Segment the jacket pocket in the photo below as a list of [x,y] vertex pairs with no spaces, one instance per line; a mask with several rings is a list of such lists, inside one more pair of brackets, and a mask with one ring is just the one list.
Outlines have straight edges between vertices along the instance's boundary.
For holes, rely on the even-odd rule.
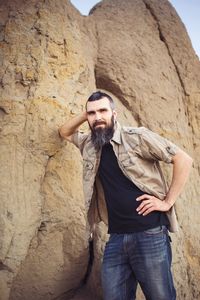
[[123,168],[128,172],[130,176],[132,175],[136,178],[138,178],[144,175],[144,170],[142,165],[139,160],[139,158],[135,155],[136,156],[130,155],[128,154],[130,153],[124,153],[120,155],[120,163]]
[[94,165],[92,161],[88,160],[83,160],[83,176],[84,180],[88,181],[89,180],[91,179],[94,171]]
[[127,167],[131,165],[132,164],[134,164],[134,158],[131,157],[128,152],[123,152],[125,153],[121,153],[119,156],[119,159],[123,166]]

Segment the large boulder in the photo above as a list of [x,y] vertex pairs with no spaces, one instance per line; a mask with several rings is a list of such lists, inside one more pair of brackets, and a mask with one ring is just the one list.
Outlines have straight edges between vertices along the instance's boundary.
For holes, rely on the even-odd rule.
[[[171,4],[166,0],[104,0],[92,9],[89,16],[81,16],[69,1],[54,0],[44,1],[34,0],[28,1],[2,0],[0,4],[0,57],[1,61],[0,78],[0,160],[1,166],[0,197],[0,300],[35,300],[68,299],[85,300],[102,299],[100,276],[101,259],[105,243],[107,239],[106,227],[102,222],[97,226],[93,244],[90,240],[88,223],[82,189],[82,161],[78,149],[58,137],[58,127],[74,115],[82,111],[88,96],[97,89],[106,90],[116,99],[120,123],[138,126],[145,126],[170,139],[188,152],[194,159],[195,163],[187,186],[175,205],[180,225],[179,233],[172,236],[173,260],[173,271],[179,300],[198,299],[200,295],[198,279],[200,275],[200,242],[197,234],[200,229],[198,196],[200,161],[200,116],[200,62],[193,49],[185,28]],[[170,180],[171,172],[169,166],[163,166],[166,177]],[[88,130],[87,125],[83,125],[82,130]],[[143,299],[140,291],[137,299]]]

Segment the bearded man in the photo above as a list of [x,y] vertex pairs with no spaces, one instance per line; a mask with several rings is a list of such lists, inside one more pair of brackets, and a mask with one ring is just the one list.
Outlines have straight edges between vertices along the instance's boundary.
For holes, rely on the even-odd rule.
[[[178,229],[174,207],[174,203],[181,192],[187,180],[192,163],[192,159],[183,151],[173,143],[144,127],[121,127],[117,120],[117,113],[115,109],[113,100],[110,95],[97,91],[90,96],[86,104],[86,111],[65,123],[59,130],[60,136],[77,145],[83,157],[83,185],[87,208],[89,212],[89,220],[90,224],[102,220],[108,224],[108,232],[110,236],[105,248],[102,265],[102,286],[105,300],[132,300],[136,298],[136,289],[138,282],[147,300],[176,300],[176,294],[171,271],[171,262],[172,258],[169,231],[174,232]],[[160,166],[159,160],[173,165],[173,175],[169,189],[166,183]],[[79,126],[86,121],[89,123],[90,132],[86,134],[78,131]]]

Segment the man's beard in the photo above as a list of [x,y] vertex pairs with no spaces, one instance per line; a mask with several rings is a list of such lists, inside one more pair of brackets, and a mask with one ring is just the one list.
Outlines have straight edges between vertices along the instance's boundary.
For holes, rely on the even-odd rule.
[[93,124],[93,127],[90,126],[91,132],[91,139],[94,146],[97,151],[99,151],[105,144],[109,143],[113,136],[114,132],[114,124],[115,124],[114,120],[114,116],[112,116],[111,120],[111,124],[108,126],[104,128],[100,128],[100,127],[95,128],[95,125],[100,124],[107,124],[101,121],[98,121]]

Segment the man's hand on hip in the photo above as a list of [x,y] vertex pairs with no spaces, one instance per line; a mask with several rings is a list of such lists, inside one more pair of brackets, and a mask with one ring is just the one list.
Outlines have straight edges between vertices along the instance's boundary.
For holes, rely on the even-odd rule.
[[161,211],[165,212],[169,210],[171,207],[171,205],[167,202],[164,199],[163,201],[159,199],[154,196],[148,195],[149,194],[144,194],[136,199],[137,201],[141,201],[141,203],[136,210],[137,210],[138,214],[145,216],[154,211]]

